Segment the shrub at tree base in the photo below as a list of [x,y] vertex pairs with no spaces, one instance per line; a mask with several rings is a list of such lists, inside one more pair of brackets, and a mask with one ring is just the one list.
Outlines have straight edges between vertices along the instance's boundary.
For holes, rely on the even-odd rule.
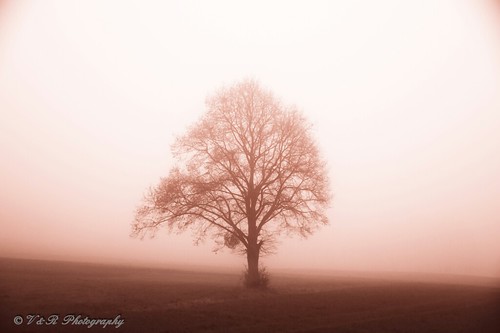
[[257,278],[256,278],[250,274],[249,273],[248,267],[246,267],[244,272],[243,275],[243,285],[248,288],[257,289],[255,288],[263,289],[267,289],[270,279],[270,275],[265,267],[263,267],[259,268],[258,274]]

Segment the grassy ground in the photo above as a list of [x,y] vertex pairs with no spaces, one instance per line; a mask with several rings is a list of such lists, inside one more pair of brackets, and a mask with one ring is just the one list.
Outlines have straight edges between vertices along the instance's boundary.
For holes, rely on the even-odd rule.
[[[0,332],[104,332],[108,331],[131,332],[367,332],[500,332],[500,288],[493,286],[474,286],[470,285],[404,281],[356,277],[274,275],[269,291],[249,291],[242,288],[240,277],[234,274],[198,272],[42,261],[0,259]],[[62,325],[63,317],[69,314],[92,318],[114,318],[119,314],[125,321],[117,330],[113,325],[104,328],[98,325],[89,329],[86,325]],[[54,314],[58,316],[56,325],[27,324],[28,314],[38,314],[46,318]],[[16,327],[13,319],[20,314],[24,322]]]

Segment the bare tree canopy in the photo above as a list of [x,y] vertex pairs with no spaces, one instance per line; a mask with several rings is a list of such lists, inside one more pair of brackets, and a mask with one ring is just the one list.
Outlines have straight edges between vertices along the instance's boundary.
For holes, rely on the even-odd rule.
[[310,234],[318,227],[329,223],[325,211],[331,201],[326,167],[310,132],[310,126],[296,108],[285,106],[268,91],[261,88],[255,81],[247,80],[219,91],[206,100],[208,112],[183,136],[178,138],[171,149],[179,164],[146,195],[144,203],[138,210],[132,226],[134,235],[143,236],[149,232],[153,234],[164,224],[171,230],[183,231],[189,228],[194,230],[198,241],[211,237],[216,241],[216,250],[226,247],[247,255],[249,286],[257,286],[261,284],[258,265],[259,256],[274,251],[278,235],[295,233],[305,237]]

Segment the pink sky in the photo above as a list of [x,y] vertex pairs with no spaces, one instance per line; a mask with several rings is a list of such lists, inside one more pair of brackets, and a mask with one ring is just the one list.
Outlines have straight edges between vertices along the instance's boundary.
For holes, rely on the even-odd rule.
[[135,2],[127,1],[0,1],[0,219],[3,231],[0,237],[0,256],[119,261],[202,264],[241,267],[245,259],[227,251],[214,255],[210,241],[195,248],[189,234],[168,235],[166,231],[151,241],[128,238],[134,211],[147,187],[156,183],[173,164],[168,146],[204,112],[204,98],[220,86],[252,76],[288,103],[297,104],[314,125],[314,132],[330,168],[334,196],[330,225],[306,240],[284,238],[277,255],[263,259],[266,266],[286,268],[412,271],[500,276],[500,9],[491,2],[470,0],[388,1],[239,2],[231,1]]

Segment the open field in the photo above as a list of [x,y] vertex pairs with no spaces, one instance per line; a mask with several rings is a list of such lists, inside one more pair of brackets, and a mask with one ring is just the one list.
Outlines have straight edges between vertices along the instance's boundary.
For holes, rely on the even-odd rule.
[[[274,274],[270,291],[247,291],[240,286],[240,276],[230,273],[216,273],[90,264],[10,259],[0,259],[0,332],[110,332],[305,332],[500,332],[500,288],[492,284],[474,285],[459,283],[415,282],[408,279],[401,281],[382,277],[372,278],[341,276],[307,276]],[[114,318],[119,314],[125,321],[117,330],[113,325],[105,327],[95,325],[90,329],[85,325],[62,324],[63,319],[68,313],[91,318]],[[27,324],[27,314],[39,314],[47,319],[51,315],[57,315],[56,325]],[[17,315],[22,315],[23,324],[16,326],[13,319]]]

